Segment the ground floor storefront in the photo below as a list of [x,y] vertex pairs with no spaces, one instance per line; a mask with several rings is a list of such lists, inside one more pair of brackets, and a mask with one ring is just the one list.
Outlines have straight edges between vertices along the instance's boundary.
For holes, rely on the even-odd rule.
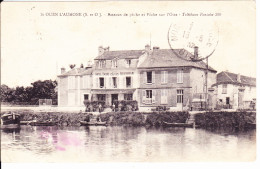
[[174,110],[184,110],[186,106],[187,108],[189,105],[191,100],[190,88],[145,88],[141,89],[138,89],[138,93],[139,99],[138,101],[140,106],[140,109],[144,111],[152,111],[157,107],[167,107],[167,109]]
[[100,89],[93,89],[91,92],[92,96],[91,101],[101,101],[105,102],[105,105],[108,106],[112,106],[116,101],[121,100],[136,100],[136,94],[135,89],[115,89],[107,90],[109,89],[104,90]]

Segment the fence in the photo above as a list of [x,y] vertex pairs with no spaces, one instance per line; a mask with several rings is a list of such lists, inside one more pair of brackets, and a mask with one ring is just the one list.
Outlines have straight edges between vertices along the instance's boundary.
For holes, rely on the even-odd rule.
[[51,106],[52,104],[52,99],[39,99],[39,106]]

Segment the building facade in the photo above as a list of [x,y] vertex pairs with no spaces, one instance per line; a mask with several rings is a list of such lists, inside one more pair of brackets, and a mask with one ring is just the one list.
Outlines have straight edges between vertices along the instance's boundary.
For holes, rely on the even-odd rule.
[[83,68],[74,68],[66,72],[66,71],[63,67],[61,70],[61,75],[58,76],[58,81],[57,79],[58,85],[58,106],[73,106],[71,107],[78,106],[84,106],[83,102],[85,101],[83,100],[88,100],[91,98],[92,78],[92,68],[90,65],[89,67]]
[[85,68],[74,68],[67,72],[63,72],[59,77],[58,84],[58,102],[59,106],[82,106],[84,100],[104,100],[106,105],[111,106],[115,100],[136,100],[140,111],[148,111],[158,106],[164,106],[174,110],[183,110],[184,107],[190,105],[197,95],[206,94],[206,75],[207,77],[207,86],[210,86],[216,83],[216,70],[207,66],[203,61],[197,62],[192,62],[179,58],[176,54],[177,50],[173,52],[172,49],[161,49],[157,46],[152,49],[147,44],[143,50],[134,50],[110,51],[109,48],[98,47],[98,56],[94,59],[94,63],[91,67]]
[[193,62],[182,59],[175,55],[178,51],[173,52],[172,49],[159,49],[159,47],[154,47],[146,57],[142,63],[138,67],[140,78],[140,86],[138,90],[140,108],[144,110],[150,110],[154,107],[159,106],[164,106],[169,108],[172,110],[181,110],[190,106],[194,99],[196,99],[196,95],[205,95],[206,91],[206,72],[208,75],[208,87],[215,83],[216,75],[216,71],[210,67],[207,72],[207,65],[203,62]]
[[224,71],[217,74],[217,82],[213,85],[216,91],[217,99],[217,103],[219,107],[228,109],[230,108],[235,109],[237,109],[242,108],[240,109],[250,108],[250,104],[251,104],[256,101],[256,79],[251,77],[241,75],[225,71]]
[[139,76],[137,68],[138,63],[139,59],[145,53],[141,50],[136,50],[114,51],[109,51],[109,48],[99,47],[99,55],[94,59],[93,72],[93,86],[91,91],[93,98],[91,99],[101,101],[105,101],[105,105],[112,106],[115,100],[137,100],[137,95],[136,90],[139,85]]

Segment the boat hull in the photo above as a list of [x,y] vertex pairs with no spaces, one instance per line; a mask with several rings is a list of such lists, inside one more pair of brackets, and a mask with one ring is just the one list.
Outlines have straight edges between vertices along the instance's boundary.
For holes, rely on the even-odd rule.
[[105,122],[90,122],[80,121],[81,126],[82,125],[89,126],[93,125],[96,126],[107,126],[107,123]]
[[30,124],[28,125],[37,126],[54,126],[58,123],[56,122],[31,122],[27,124]]
[[193,128],[194,124],[192,123],[173,123],[163,122],[163,125],[166,127],[186,127]]
[[1,129],[11,129],[20,128],[20,116],[19,114],[11,113],[6,113],[7,114],[3,114],[1,117]]
[[20,128],[20,124],[10,124],[6,125],[1,125],[1,129],[13,129]]

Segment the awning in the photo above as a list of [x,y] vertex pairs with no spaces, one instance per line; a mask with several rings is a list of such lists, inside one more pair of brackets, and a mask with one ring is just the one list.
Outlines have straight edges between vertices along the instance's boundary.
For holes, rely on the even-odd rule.
[[91,89],[91,93],[94,94],[118,94],[122,93],[125,94],[129,93],[133,93],[136,89]]

